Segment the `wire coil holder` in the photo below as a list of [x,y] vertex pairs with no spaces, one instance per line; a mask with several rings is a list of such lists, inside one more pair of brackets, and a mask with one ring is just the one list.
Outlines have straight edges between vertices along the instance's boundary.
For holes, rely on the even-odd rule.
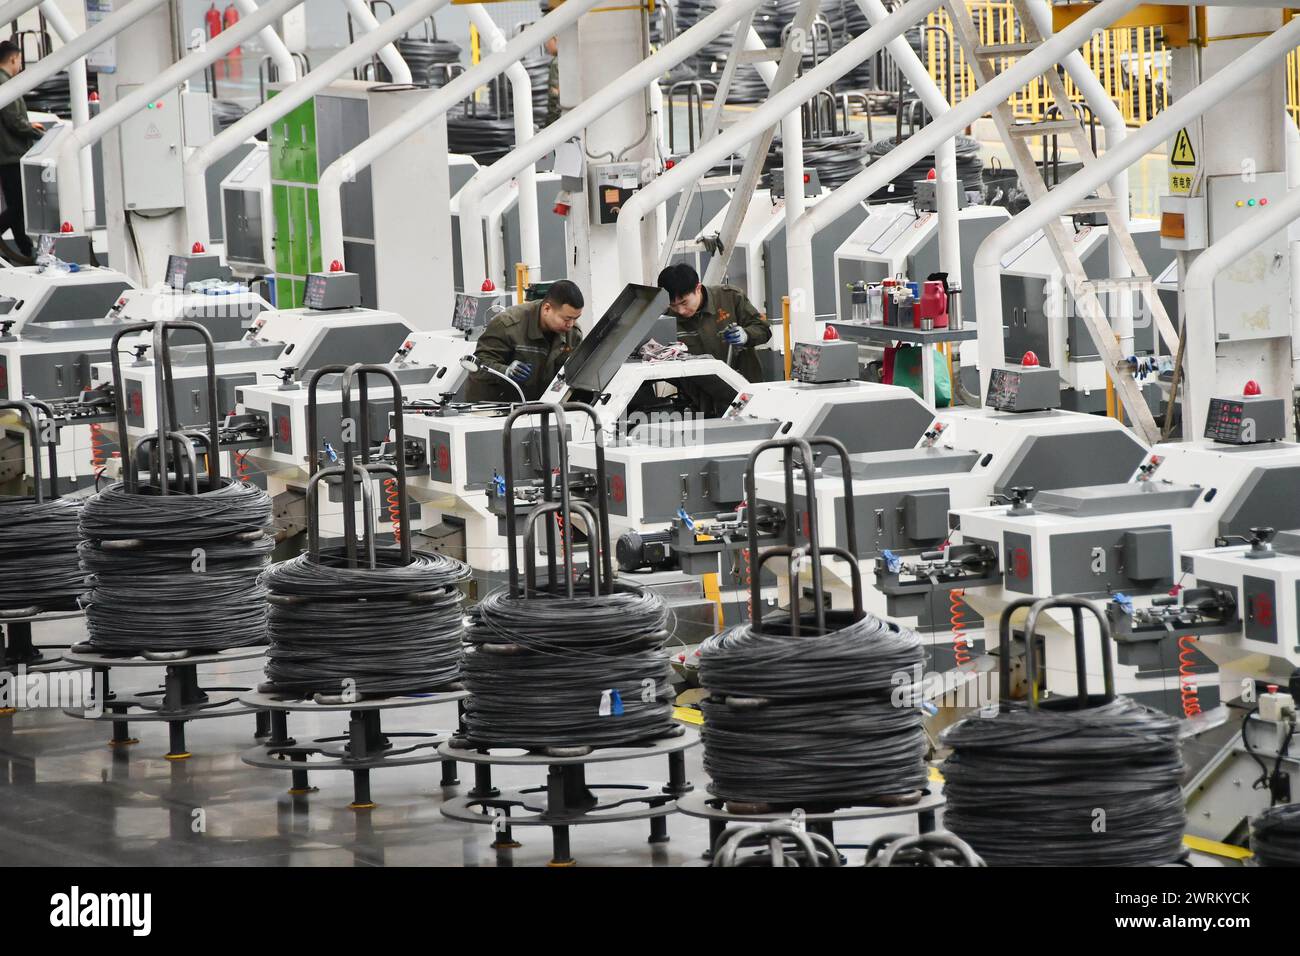
[[[750,585],[751,621],[708,639],[700,650],[700,682],[709,695],[702,703],[705,770],[710,776],[709,796],[693,795],[679,805],[684,813],[710,819],[711,845],[716,847],[726,821],[780,821],[795,813],[808,820],[808,828],[833,842],[836,821],[915,814],[923,831],[931,829],[943,797],[928,791],[920,710],[895,702],[896,674],[908,673],[924,660],[919,637],[864,611],[860,568],[854,555],[844,548],[821,545],[816,509],[815,456],[820,448],[843,460],[846,541],[856,541],[856,522],[847,449],[835,438],[774,438],[751,450],[746,471],[748,513],[759,514],[755,479],[758,460],[769,452],[780,451],[784,468],[785,543],[767,548],[755,562]],[[760,579],[762,567],[777,557],[786,560],[791,612],[765,622]],[[853,596],[852,612],[826,611],[822,561],[830,556],[848,564]],[[812,578],[811,610],[800,611],[802,565],[806,559]],[[802,470],[806,510],[800,545],[795,470]],[[757,522],[748,522],[749,553],[759,553]]]
[[[270,713],[270,738],[242,755],[244,763],[264,769],[289,769],[292,774],[291,795],[310,793],[308,770],[350,771],[353,778],[353,810],[373,809],[369,773],[376,769],[441,762],[443,787],[457,784],[455,763],[436,752],[449,731],[384,732],[381,715],[391,709],[459,701],[467,695],[457,681],[462,630],[460,582],[468,578],[470,570],[460,562],[412,549],[402,417],[393,415],[396,453],[392,462],[376,457],[372,451],[370,377],[378,377],[393,389],[394,409],[403,407],[398,377],[386,366],[358,364],[317,368],[309,381],[307,409],[308,447],[311,451],[306,495],[309,547],[306,554],[270,569],[264,576],[271,602],[267,681],[242,701]],[[318,390],[325,375],[341,375],[342,451],[338,462],[321,468]],[[347,733],[299,742],[288,734],[288,713],[349,714]],[[323,483],[339,481],[343,500],[343,543],[321,547],[320,491]],[[377,547],[375,480],[394,482],[397,500],[396,547]],[[355,509],[362,508],[359,538]]]
[[[1016,599],[1003,612],[998,626],[1001,644],[999,708],[995,716],[970,716],[944,731],[941,740],[953,749],[942,768],[949,802],[945,825],[991,865],[1157,865],[1178,862],[1187,856],[1182,843],[1185,815],[1181,786],[1183,772],[1177,719],[1115,694],[1109,621],[1096,605],[1077,596]],[[1073,619],[1077,695],[1039,699],[1040,666],[1034,640],[1040,615],[1055,608],[1069,608]],[[1009,699],[1011,616],[1028,606],[1024,630],[1028,699],[1023,703]],[[1097,618],[1103,674],[1101,694],[1090,693],[1086,663],[1084,613]]]
[[[494,826],[494,849],[516,848],[513,826],[549,826],[552,836],[552,866],[573,866],[569,835],[572,826],[649,819],[651,844],[668,841],[666,818],[678,797],[693,788],[686,778],[684,752],[698,742],[698,736],[671,722],[670,707],[662,703],[669,671],[661,620],[653,634],[639,634],[629,644],[635,655],[615,645],[581,641],[578,612],[599,601],[644,593],[615,583],[610,546],[603,430],[594,409],[581,403],[524,403],[504,419],[505,518],[508,541],[508,586],[482,601],[467,636],[465,680],[471,696],[465,703],[465,733],[443,745],[440,753],[475,765],[475,787],[466,797],[444,803],[442,813],[451,819]],[[522,575],[518,555],[520,532],[512,454],[512,429],[523,418],[540,420],[543,477],[541,499],[523,519],[524,568]],[[595,505],[573,499],[570,492],[566,413],[585,415],[592,421],[596,462]],[[603,701],[616,695],[619,664],[640,657],[659,662],[662,678],[652,678],[654,697],[649,701],[628,699],[626,717],[633,729],[627,735],[616,729],[624,705],[605,711]],[[587,782],[587,765],[666,754],[669,763],[668,782]],[[566,610],[574,616],[572,638],[560,619],[525,643],[522,625],[499,635],[484,613],[545,614],[549,604],[552,615]],[[501,791],[491,782],[493,765],[547,767],[547,781],[541,785]],[[586,527],[589,559],[580,595],[574,549],[573,515],[580,515]],[[532,670],[541,682],[543,667],[554,687],[535,702],[520,698]],[[538,584],[537,522],[545,524],[547,581]],[[510,715],[513,701],[538,725],[544,736],[533,735]],[[565,680],[564,670],[590,670],[594,659],[597,673]],[[551,473],[551,425],[555,426],[558,462]],[[510,680],[484,683],[494,672],[508,673]],[[583,680],[613,689],[593,694]],[[582,711],[570,724],[568,710]],[[600,723],[590,730],[588,713]],[[556,517],[560,524],[557,551]]]
[[[60,423],[50,405],[40,400],[0,400],[0,410],[17,411],[24,426],[32,456],[32,494],[0,497],[0,663],[6,670],[20,666],[30,673],[68,668],[62,661],[62,648],[36,647],[33,640],[33,622],[80,615],[77,598],[84,589],[84,578],[77,555],[80,500],[60,497],[57,452]],[[0,715],[14,712],[0,707]]]
[[[89,499],[81,512],[81,558],[89,589],[82,598],[90,641],[72,647],[67,661],[94,669],[99,698],[91,707],[65,709],[70,716],[113,723],[112,747],[138,743],[129,734],[130,721],[166,722],[169,729],[169,761],[189,758],[184,732],[188,720],[255,714],[257,738],[269,732],[266,715],[239,702],[238,695],[249,687],[202,687],[196,670],[203,664],[225,664],[261,657],[265,640],[266,602],[256,577],[269,559],[271,503],[264,493],[221,475],[214,342],[208,330],[193,321],[176,320],[125,324],[113,336],[110,347],[118,440],[123,448],[123,480]],[[150,331],[156,364],[157,430],[130,447],[119,345],[124,337]],[[181,427],[169,346],[175,332],[193,332],[202,340],[206,360],[207,428]],[[110,670],[117,668],[165,667],[162,687],[121,697],[110,689]],[[140,462],[148,467],[150,482],[142,482]],[[202,465],[195,451],[196,442],[204,449]]]

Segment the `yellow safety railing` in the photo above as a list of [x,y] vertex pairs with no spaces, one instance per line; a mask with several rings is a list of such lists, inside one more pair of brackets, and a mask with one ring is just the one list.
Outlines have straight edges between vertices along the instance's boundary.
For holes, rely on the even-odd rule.
[[[1128,125],[1141,126],[1169,104],[1170,55],[1159,26],[1112,29],[1096,35],[1080,51],[1122,113]],[[976,84],[962,49],[941,34],[951,35],[951,25],[945,10],[940,10],[928,17],[927,29],[924,33],[925,54],[932,78],[957,103],[975,90]],[[1023,41],[1023,32],[1011,3],[1004,0],[966,0],[983,45],[1007,44]],[[1039,78],[1017,93],[1011,100],[1015,116],[1033,121],[1042,120],[1054,102],[1044,80]],[[1288,66],[1289,89],[1300,89],[1293,57]],[[1065,86],[1073,102],[1083,102],[1083,97],[1067,75]],[[1015,58],[1009,57],[999,65],[1002,70]]]

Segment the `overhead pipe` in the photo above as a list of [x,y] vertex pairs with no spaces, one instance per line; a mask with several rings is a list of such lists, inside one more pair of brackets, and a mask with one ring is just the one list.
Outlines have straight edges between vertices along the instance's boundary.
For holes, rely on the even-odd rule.
[[0,110],[11,104],[78,60],[83,59],[93,50],[167,3],[170,0],[133,0],[94,26],[40,60],[36,65],[0,85]]
[[365,34],[297,81],[246,114],[203,146],[195,150],[184,165],[185,233],[188,242],[209,242],[206,173],[208,168],[252,136],[269,127],[347,73],[359,63],[369,60],[384,45],[448,4],[451,0],[413,0],[398,13],[381,24],[373,33]]
[[[1294,19],[1278,29],[1207,80],[1186,91],[1161,112],[1094,163],[1090,163],[993,232],[981,244],[974,263],[976,296],[981,394],[986,392],[992,369],[1004,362],[1000,261],[1008,251],[1053,220],[1067,214],[1068,210],[1109,178],[1117,168],[1127,168],[1235,90],[1267,70],[1300,43],[1300,19]],[[1214,349],[1213,329],[1192,328],[1193,312],[1187,312],[1186,335],[1195,336],[1202,350]],[[1196,297],[1184,280],[1184,300],[1190,305]],[[1203,303],[1196,303],[1195,317],[1204,322]],[[1107,0],[1075,24],[1106,7],[1111,0]],[[1186,355],[1194,354],[1190,339],[1183,348]],[[1194,409],[1198,416],[1204,416],[1205,409]],[[1066,37],[1069,27],[1054,38]],[[1132,0],[1117,0],[1130,6]]]
[[[541,276],[541,259],[535,163],[529,163],[520,170],[518,176],[518,195],[520,230],[520,255],[531,276]],[[517,60],[507,68],[506,73],[511,89],[516,150],[534,136],[532,84],[526,68]],[[476,27],[488,50],[494,53],[505,48],[507,39],[482,4],[473,4],[466,7],[471,21]]]
[[32,10],[41,5],[42,0],[12,0],[0,7],[0,25],[13,23]]
[[[814,236],[876,191],[865,193],[855,178],[835,190],[786,229],[787,271],[791,293],[790,308],[792,327],[807,331],[814,327],[815,313],[811,290],[814,267],[811,242]],[[940,141],[934,152],[937,186],[939,266],[955,287],[962,282],[958,215],[960,183],[956,163],[956,133]],[[889,41],[885,47],[935,122],[939,122],[952,108],[905,37],[900,35]],[[879,23],[889,15],[881,0],[857,0],[869,23]],[[796,289],[806,290],[801,294],[793,294]]]
[[[393,83],[398,84],[411,84],[413,80],[409,67],[394,44],[390,42],[378,50],[378,57],[388,71]],[[379,28],[380,24],[365,0],[344,0],[345,5],[353,19],[364,33],[372,33]]]
[[581,132],[585,127],[625,100],[635,95],[673,67],[698,52],[726,28],[760,5],[763,0],[731,0],[663,46],[654,54],[634,66],[617,79],[566,112],[555,122],[490,166],[479,170],[458,192],[464,289],[476,288],[486,273],[483,255],[481,202],[484,196],[508,182],[515,175]]
[[[634,194],[622,208],[617,223],[620,272],[624,282],[645,281],[639,225],[642,217],[705,174],[716,163],[745,145],[765,129],[799,107],[816,93],[883,48],[886,43],[941,6],[942,0],[909,0],[879,23],[857,37],[827,59],[770,97],[741,121],[721,132],[665,174]],[[824,206],[830,197],[818,204]]]
[[[1300,237],[1293,226],[1288,237],[1288,245],[1290,253],[1290,293],[1291,325],[1294,343],[1293,348],[1293,356],[1300,355]],[[1300,189],[1300,132],[1289,111],[1283,109],[1284,123],[1287,185],[1288,191]]]
[[[56,169],[65,170],[59,182],[60,219],[79,230],[84,230],[83,181],[76,164],[70,162],[76,155],[76,151],[91,146],[127,119],[144,109],[148,104],[223,57],[304,0],[270,0],[267,4],[210,40],[201,48],[174,63],[151,80],[113,104],[84,126],[62,140],[56,158]],[[0,88],[1,94],[10,83],[5,83]]]
[[567,0],[514,37],[501,49],[490,54],[468,70],[460,74],[420,103],[336,160],[320,176],[318,186],[322,257],[324,261],[343,260],[342,214],[340,189],[347,177],[367,168],[378,158],[443,115],[482,84],[493,79],[547,39],[572,26],[587,11],[597,6],[602,0]]
[[[1213,387],[1215,380],[1216,321],[1213,288],[1215,278],[1224,270],[1272,236],[1287,229],[1300,215],[1300,189],[1291,188],[1281,200],[1275,200],[1200,253],[1185,272],[1181,300],[1184,306],[1183,436],[1194,437],[1204,433],[1210,395],[1204,393]],[[1230,65],[1229,70],[1242,60],[1255,57],[1257,46]],[[1289,392],[1277,397],[1293,398]],[[1243,81],[1239,81],[1228,88],[1237,88]],[[1287,54],[1289,47],[1274,56]],[[1293,257],[1296,243],[1291,243]],[[1287,365],[1292,363],[1289,351]],[[1288,153],[1293,150],[1288,140]],[[1221,73],[1206,83],[1215,81]],[[1288,168],[1288,180],[1293,176]],[[1287,125],[1292,126],[1288,116]]]
[[[1075,49],[1062,59],[1061,63],[1105,132],[1105,147],[1108,151],[1124,141],[1129,131],[1123,115],[1097,76],[1079,51]],[[1133,317],[1131,296],[1117,296],[1120,307],[1116,316],[1116,331],[1121,340],[1121,351],[1127,355],[1133,353]],[[1113,232],[1109,230],[1107,240],[1109,275],[1113,278],[1123,278],[1132,275],[1131,266]],[[1110,191],[1126,222],[1130,215],[1129,171],[1125,168],[1114,175],[1109,182]],[[1053,31],[1051,12],[1046,0],[1028,0],[1028,9],[1041,36],[1050,37]]]
[[[292,54],[273,26],[268,26],[259,33],[258,39],[262,46],[270,57],[276,69],[278,81],[287,83],[296,81],[298,77],[297,66]],[[236,6],[242,16],[252,16],[258,9],[256,0],[234,0]],[[52,0],[46,0],[44,5],[53,6]]]
[[[85,58],[79,58],[68,66],[69,88],[69,105],[73,127],[82,127],[90,120],[89,97]],[[41,0],[39,10],[64,45],[75,39],[77,35],[55,0]],[[80,173],[84,182],[93,182],[93,154],[91,149],[83,149],[78,158]],[[96,210],[93,188],[85,200],[86,223],[94,223]],[[0,23],[8,21],[0,19]]]
[[[862,201],[939,147],[946,140],[1010,97],[1027,82],[1051,68],[1058,58],[1138,4],[1141,0],[1103,0],[1084,15],[957,104],[944,115],[894,148],[825,198],[816,206],[814,223],[830,221],[845,213],[856,203]],[[862,61],[881,49],[880,38],[898,36],[914,22],[934,10],[934,3],[917,6],[918,0],[912,0],[828,59],[822,67],[836,66],[832,75],[842,75],[844,60],[836,60],[847,50]],[[692,163],[683,176],[699,175],[700,165],[718,161],[712,148],[683,163],[651,186],[657,191],[644,190],[624,206],[623,215],[633,203],[640,210],[674,191],[675,180],[663,191],[657,189]],[[764,122],[769,122],[774,109],[764,116],[761,108],[726,133],[736,138],[717,144],[718,152],[732,147]],[[809,340],[815,331],[804,309],[798,322],[791,321],[795,340]],[[627,236],[627,249],[620,245],[621,261],[631,262],[640,252],[633,248],[637,237]],[[811,243],[807,225],[801,231],[806,234],[796,251],[805,275],[809,273],[802,243]],[[892,30],[887,28],[891,21],[896,25]]]

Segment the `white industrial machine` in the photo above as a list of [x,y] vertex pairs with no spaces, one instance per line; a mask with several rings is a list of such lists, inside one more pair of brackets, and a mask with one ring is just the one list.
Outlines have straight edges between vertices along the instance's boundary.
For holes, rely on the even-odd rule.
[[[1032,350],[1043,365],[1060,370],[1063,385],[1062,404],[1065,409],[1097,413],[1106,409],[1106,382],[1104,365],[1064,282],[1048,237],[1041,229],[1001,258],[1005,354],[1016,357]],[[1082,224],[1074,228],[1073,236],[1077,252],[1092,280],[1108,276],[1107,227]],[[1129,228],[1144,264],[1156,273],[1172,262],[1172,252],[1162,249],[1156,221],[1132,220]],[[1134,300],[1134,355],[1145,356],[1162,351],[1154,323],[1141,317],[1141,297],[1134,293],[1111,292],[1105,299],[1115,305],[1119,294],[1127,294]],[[1159,397],[1149,393],[1148,403],[1155,403]]]
[[[1013,601],[1023,597],[1067,594],[1109,601],[1117,638],[1116,690],[1180,716],[1194,717],[1218,705],[1217,681],[1201,679],[1194,701],[1185,694],[1187,680],[1213,673],[1213,667],[1195,646],[1179,646],[1177,630],[1133,628],[1187,585],[1191,567],[1177,555],[1210,547],[1219,539],[1247,538],[1265,527],[1300,526],[1300,446],[1280,440],[1285,434],[1286,402],[1253,394],[1246,395],[1214,399],[1205,439],[1156,445],[1123,483],[1036,490],[1031,475],[1017,481],[1007,505],[953,510],[953,541],[993,557],[991,566],[980,569],[978,582],[964,584],[956,573],[943,586],[965,588],[967,602],[987,618],[994,618]],[[1069,625],[1063,617],[1052,617],[1045,638],[1047,691],[1073,688],[1075,665]],[[1089,658],[1088,674],[1100,674],[1101,661]],[[994,390],[1009,388],[1005,376],[994,376]]]
[[269,150],[266,144],[257,142],[238,164],[221,182],[221,216],[223,227],[225,260],[236,274],[249,277],[265,274],[274,271],[274,214],[272,205]]

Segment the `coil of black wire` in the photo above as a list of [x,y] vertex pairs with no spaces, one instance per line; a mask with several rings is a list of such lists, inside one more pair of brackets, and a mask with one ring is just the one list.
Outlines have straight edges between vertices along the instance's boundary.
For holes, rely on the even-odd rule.
[[1050,699],[1034,710],[1015,703],[992,716],[972,716],[949,728],[941,738],[953,751],[942,766],[947,802],[945,827],[971,845],[989,865],[1098,866],[1141,866],[1167,864],[1181,858],[1185,815],[1180,783],[1183,772],[1176,719],[1124,697],[1105,702],[1093,697],[1085,709],[1071,709],[1074,698]]
[[792,636],[788,617],[764,621],[762,634],[745,623],[706,640],[700,651],[699,679],[710,695],[702,702],[704,766],[711,779],[710,792],[732,803],[778,806],[833,807],[906,797],[923,787],[927,778],[921,711],[896,695],[899,673],[910,677],[925,655],[916,633],[868,614],[854,622],[851,611],[828,613],[826,634],[816,634],[811,616],[801,619],[801,634]]
[[1268,808],[1252,819],[1250,823],[1250,846],[1259,865],[1269,867],[1289,867],[1300,866],[1300,804],[1283,804]]
[[668,607],[661,595],[629,585],[619,585],[611,595],[566,597],[543,591],[527,598],[512,597],[504,590],[494,591],[470,611],[463,665],[464,684],[471,695],[465,702],[465,741],[473,747],[519,747],[529,749],[618,746],[680,734],[671,717],[670,665],[664,648]]
[[[926,178],[934,163],[932,154],[928,154],[902,172],[870,197],[869,202],[890,202],[910,200],[914,194],[914,181]],[[981,186],[982,161],[978,140],[958,135],[956,145],[958,178],[964,190],[978,190]],[[868,164],[879,161],[899,144],[893,135],[871,142],[866,148],[869,159]]]
[[[406,35],[395,41],[395,46],[410,70],[413,83],[423,87],[439,87],[445,85],[448,76],[445,65],[459,63],[462,50],[458,44],[452,41],[434,38]],[[391,77],[381,63],[378,74],[383,82],[391,82]]]
[[262,576],[271,601],[266,675],[277,691],[307,696],[351,691],[364,697],[417,693],[445,687],[458,681],[464,621],[459,583],[470,577],[465,564],[435,552],[413,551],[410,564],[403,564],[399,548],[376,548],[376,567],[349,567],[342,544],[323,548],[317,560],[306,554],[273,566]]
[[38,503],[29,497],[0,497],[0,608],[11,610],[33,607],[41,611],[76,609],[78,596],[85,590],[85,576],[78,558],[80,500],[61,498]]
[[455,154],[470,155],[482,166],[488,166],[504,156],[514,148],[515,138],[514,120],[510,115],[498,116],[487,114],[472,115],[462,109],[447,115],[447,124],[449,151]]
[[117,482],[86,501],[80,515],[80,557],[89,588],[83,598],[90,642],[96,649],[116,653],[139,653],[147,651],[211,651],[266,643],[267,593],[258,580],[273,551],[271,500],[261,489],[227,477],[216,487],[192,496],[176,488],[162,496],[156,487],[140,485],[140,493],[129,493]]

